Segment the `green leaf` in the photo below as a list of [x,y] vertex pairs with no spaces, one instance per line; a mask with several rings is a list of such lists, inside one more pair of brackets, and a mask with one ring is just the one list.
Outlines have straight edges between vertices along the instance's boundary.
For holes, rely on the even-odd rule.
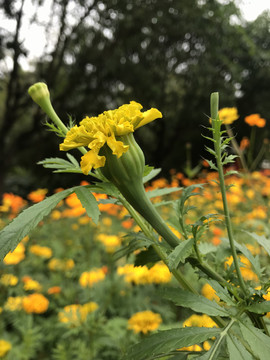
[[269,359],[270,349],[270,338],[266,335],[260,330],[251,325],[246,324],[247,323],[242,323],[239,323],[242,334],[245,341],[247,342],[251,349],[254,353],[260,360],[264,360]]
[[191,254],[193,247],[194,239],[189,239],[187,240],[182,242],[176,247],[174,249],[170,254],[168,257],[168,267],[171,269],[176,269],[178,266],[180,262],[184,262],[187,257]]
[[124,242],[127,243],[125,242],[129,243],[125,246],[122,246],[119,250],[114,253],[113,258],[115,261],[134,252],[134,251],[138,249],[142,249],[143,247],[147,247],[151,246],[154,242],[151,240],[147,238],[141,233],[137,233],[132,233],[124,237]]
[[226,338],[228,351],[230,360],[253,360],[253,358],[251,355],[242,344],[236,337],[230,334],[228,334]]
[[259,235],[255,233],[250,233],[252,232],[244,231],[248,234],[254,239],[265,249],[269,256],[270,256],[270,239],[268,239],[263,235]]
[[76,188],[75,192],[80,201],[82,205],[86,210],[88,216],[91,217],[95,224],[97,224],[99,219],[100,213],[97,201],[88,187],[82,187],[77,189]]
[[142,266],[146,265],[150,267],[154,265],[156,262],[160,261],[160,258],[152,246],[151,246],[146,250],[141,251],[137,256],[136,254],[136,259],[134,265],[137,266]]
[[264,301],[260,303],[254,303],[246,308],[251,312],[257,313],[259,314],[263,314],[267,312],[270,312],[270,301]]
[[157,168],[159,169],[152,169],[149,174],[145,175],[143,178],[143,183],[145,183],[151,180],[155,177],[161,172],[161,168]]
[[124,356],[122,360],[150,360],[155,358],[155,356],[167,353],[183,347],[185,347],[200,343],[208,339],[218,335],[220,333],[220,329],[216,328],[190,327],[187,327],[179,329],[172,329],[164,331],[161,331],[148,337],[139,343],[131,347]]
[[211,316],[228,316],[228,312],[214,301],[209,300],[201,295],[194,294],[188,291],[177,288],[166,288],[160,290],[160,292],[164,298],[170,300],[177,305],[180,306],[192,309],[194,311],[200,313],[204,313]]
[[208,279],[209,286],[210,284],[214,290],[215,290],[216,294],[220,299],[226,303],[231,306],[235,306],[235,304],[230,295],[227,289],[222,287],[217,281],[210,279]]
[[0,232],[0,259],[2,259],[9,251],[13,251],[21,240],[33,229],[34,229],[43,218],[50,213],[53,208],[63,199],[81,187],[82,186],[78,186],[63,191],[53,195],[23,211],[9,224]]
[[235,158],[239,157],[237,156],[239,155],[228,155],[230,156],[226,156],[224,160],[222,162],[223,165],[230,163],[233,163]]
[[178,187],[174,187],[172,188],[157,189],[150,191],[146,192],[148,198],[152,198],[154,197],[167,195],[172,193],[175,192],[182,190],[182,188]]

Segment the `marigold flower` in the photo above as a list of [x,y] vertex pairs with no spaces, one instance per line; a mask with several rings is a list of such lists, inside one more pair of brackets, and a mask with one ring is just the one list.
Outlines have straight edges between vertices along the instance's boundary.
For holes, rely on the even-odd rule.
[[22,305],[25,312],[29,313],[33,313],[40,314],[46,312],[49,306],[49,301],[46,297],[41,294],[37,293],[34,293],[23,298]]
[[105,278],[105,273],[103,269],[102,268],[100,269],[95,269],[88,272],[83,272],[80,277],[79,280],[80,285],[83,287],[92,287],[94,284],[104,280]]
[[259,114],[252,114],[244,118],[245,121],[248,125],[253,126],[261,127],[261,128],[265,126],[266,122],[266,120],[262,118],[261,118]]
[[37,189],[37,190],[30,192],[27,197],[28,199],[35,203],[41,202],[45,197],[48,191],[48,189]]
[[247,137],[243,137],[240,143],[240,150],[242,150],[242,151],[246,149],[248,146],[249,148],[250,143],[249,139]]
[[4,285],[5,286],[16,286],[18,282],[18,278],[12,274],[3,274],[0,279],[0,283]]
[[3,339],[0,339],[0,358],[6,357],[4,356],[10,351],[12,347],[11,343]]
[[129,104],[122,105],[118,109],[106,111],[96,117],[89,118],[88,116],[81,121],[79,126],[75,126],[69,130],[64,141],[60,146],[60,150],[67,151],[84,145],[90,149],[81,159],[81,169],[86,176],[92,168],[96,169],[104,166],[106,160],[105,156],[100,156],[99,153],[102,147],[106,144],[119,159],[128,149],[130,147],[121,141],[117,137],[134,132],[134,130],[158,118],[162,118],[162,115],[158,110],[153,108],[141,113],[142,105],[132,100]]
[[214,300],[218,302],[220,299],[216,294],[215,290],[214,290],[210,284],[206,283],[207,284],[204,284],[201,290],[202,295],[207,298],[211,300]]
[[109,254],[110,253],[114,252],[117,247],[121,245],[121,239],[119,236],[113,235],[99,234],[97,238],[99,241],[103,243],[106,248],[106,250]]
[[201,315],[193,314],[187,319],[183,322],[183,327],[215,327],[217,326],[215,322],[209,316],[205,314]]
[[223,124],[229,125],[233,123],[233,122],[239,118],[238,111],[237,113],[237,108],[233,107],[229,108],[230,107],[226,107],[219,110],[219,117]]
[[25,257],[25,248],[22,242],[20,243],[19,243],[13,252],[9,252],[5,257],[4,260],[3,260],[6,265],[14,265],[20,263]]
[[18,296],[16,297],[8,297],[6,303],[4,305],[4,310],[11,311],[18,311],[22,309],[22,307],[23,297]]
[[31,279],[33,278],[26,277],[28,278],[23,279],[25,278],[22,279],[24,283],[24,290],[29,291],[34,291],[38,292],[41,291],[42,287],[40,283],[38,281]]
[[74,259],[67,259],[65,260],[56,258],[52,258],[49,262],[48,264],[48,268],[53,271],[66,271],[70,270],[74,268],[75,264],[73,260]]
[[3,212],[7,212],[11,210],[12,214],[17,214],[27,203],[23,198],[17,195],[15,195],[11,193],[4,193],[3,195],[2,202],[2,206],[0,206],[0,211]]
[[54,287],[50,287],[47,292],[49,295],[55,294],[59,294],[61,291],[61,287],[59,286],[52,286]]
[[139,285],[149,284],[153,283],[157,284],[170,282],[172,276],[166,265],[161,263],[158,263],[149,269],[145,266],[135,266],[132,264],[127,264],[122,267],[117,267],[117,273],[120,275],[124,275],[125,282],[130,282]]
[[153,311],[141,311],[143,312],[138,312],[133,315],[128,321],[128,329],[130,329],[134,331],[134,333],[138,333],[141,332],[145,334],[152,331],[156,330],[162,322],[162,318],[161,318],[160,314],[152,312]]
[[88,314],[93,312],[98,308],[98,304],[94,302],[90,302],[83,305],[77,304],[73,304],[65,306],[62,311],[59,312],[58,317],[59,321],[68,325],[71,327],[75,327],[81,325],[86,319]]
[[35,255],[46,259],[50,258],[52,255],[52,249],[48,247],[44,246],[36,245],[32,245],[29,249],[30,252]]

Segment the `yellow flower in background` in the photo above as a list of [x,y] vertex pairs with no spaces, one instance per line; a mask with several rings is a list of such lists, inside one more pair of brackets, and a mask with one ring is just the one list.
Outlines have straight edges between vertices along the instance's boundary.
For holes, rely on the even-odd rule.
[[3,339],[0,339],[0,358],[6,357],[5,356],[11,349],[12,348],[11,343]]
[[19,243],[13,252],[9,252],[5,257],[4,260],[3,260],[6,265],[14,265],[20,263],[25,257],[25,248],[22,242],[20,243]]
[[18,282],[18,278],[12,274],[6,274],[2,275],[0,279],[0,283],[4,285],[5,286],[16,286]]
[[141,113],[142,105],[132,100],[129,104],[122,105],[118,109],[106,111],[96,117],[89,118],[88,116],[81,121],[79,126],[75,126],[69,130],[64,141],[60,146],[60,150],[67,151],[84,145],[90,149],[81,159],[81,169],[86,176],[92,168],[96,169],[104,166],[106,160],[105,156],[100,156],[99,153],[102,147],[106,144],[118,158],[120,157],[128,150],[129,146],[120,141],[117,137],[131,133],[136,129],[158,118],[162,118],[162,114],[156,109],[153,108]]
[[93,312],[98,308],[98,304],[94,302],[90,302],[83,305],[77,304],[73,304],[65,306],[62,311],[59,312],[58,317],[59,321],[68,325],[72,327],[75,327],[81,325],[86,319],[88,314]]
[[29,291],[33,291],[40,292],[42,288],[41,284],[37,281],[32,279],[32,278],[28,276],[24,276],[22,279],[22,280],[24,283],[24,290]]
[[250,115],[245,117],[245,119],[244,119],[247,124],[251,126],[264,127],[266,123],[266,120],[262,118],[261,118],[259,114],[252,114]]
[[49,301],[46,297],[41,294],[37,293],[34,293],[23,298],[22,305],[25,312],[29,313],[33,313],[40,314],[46,312],[49,306]]
[[16,297],[8,297],[6,303],[4,305],[4,310],[11,311],[17,311],[22,310],[22,307],[23,297],[18,296]]
[[98,240],[103,243],[106,248],[106,251],[110,253],[114,252],[116,248],[120,246],[121,244],[121,239],[119,236],[113,235],[108,235],[100,233],[97,237]]
[[216,323],[207,315],[205,314],[201,315],[193,314],[187,319],[183,322],[183,327],[207,327],[211,328],[213,327],[217,327]]
[[99,269],[95,269],[88,272],[83,272],[81,275],[79,279],[79,282],[82,287],[92,287],[94,284],[104,280],[105,278],[105,272],[103,268]]
[[52,249],[48,247],[44,246],[36,245],[32,245],[31,247],[30,245],[29,251],[33,254],[40,257],[47,259],[51,257],[52,255]]
[[128,321],[128,329],[130,329],[134,331],[134,333],[138,333],[141,332],[145,334],[152,331],[156,330],[162,322],[162,318],[161,318],[160,314],[152,312],[153,311],[141,311],[143,312],[138,312],[133,315]]
[[75,265],[73,259],[67,259],[51,258],[48,264],[48,268],[52,271],[67,271],[73,269]]
[[206,283],[207,284],[204,284],[201,290],[202,295],[210,300],[220,301],[220,298],[217,296],[215,291],[210,284]]
[[30,192],[27,197],[28,197],[28,199],[35,203],[41,202],[45,197],[48,191],[48,189],[37,189],[37,190]]
[[220,109],[218,113],[219,115],[220,120],[224,123],[223,124],[229,125],[233,123],[233,122],[239,118],[238,112],[236,107],[228,107]]

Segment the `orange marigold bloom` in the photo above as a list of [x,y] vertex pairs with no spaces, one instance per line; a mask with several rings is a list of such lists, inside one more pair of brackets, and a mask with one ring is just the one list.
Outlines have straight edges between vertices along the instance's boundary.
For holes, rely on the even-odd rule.
[[45,197],[48,191],[48,189],[37,189],[37,190],[30,192],[27,197],[28,197],[28,199],[35,203],[41,202]]
[[0,206],[0,211],[3,212],[7,212],[11,210],[12,214],[14,215],[18,213],[27,203],[22,197],[15,195],[11,193],[4,193],[3,195],[2,202],[2,206]]
[[22,303],[24,311],[28,313],[33,313],[40,314],[46,312],[49,306],[49,300],[41,294],[37,293],[34,293],[23,298],[23,303]]
[[248,146],[249,148],[250,143],[249,139],[247,137],[243,137],[240,143],[240,150],[242,150],[242,151],[246,149]]
[[264,127],[266,123],[266,120],[262,118],[261,118],[259,114],[251,114],[244,119],[247,124],[251,126]]
[[55,294],[59,294],[61,291],[61,287],[59,286],[52,286],[54,287],[50,287],[47,292],[49,295]]

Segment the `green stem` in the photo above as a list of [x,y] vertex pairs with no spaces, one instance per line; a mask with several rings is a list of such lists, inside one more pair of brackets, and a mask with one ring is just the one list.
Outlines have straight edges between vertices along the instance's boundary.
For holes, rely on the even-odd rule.
[[244,171],[247,172],[248,172],[248,167],[242,151],[238,145],[237,141],[235,139],[234,135],[230,126],[225,124],[226,129],[229,137],[232,138],[231,141],[232,145],[235,150],[235,151],[239,157]]
[[264,143],[263,144],[261,147],[259,152],[254,160],[250,166],[250,171],[252,171],[256,169],[259,163],[266,151],[266,147]]
[[218,93],[212,93],[211,96],[211,113],[213,132],[213,136],[215,141],[214,143],[214,147],[216,155],[216,161],[218,170],[220,186],[222,197],[224,214],[225,218],[225,222],[231,250],[237,275],[239,282],[239,284],[245,296],[247,293],[246,287],[241,273],[234,241],[231,221],[227,199],[223,169],[221,158],[222,157],[221,150],[221,139],[220,130],[221,122],[218,118]]
[[256,133],[256,126],[253,126],[251,130],[250,140],[250,144],[247,157],[249,167],[250,165],[251,167],[252,162],[254,149]]

